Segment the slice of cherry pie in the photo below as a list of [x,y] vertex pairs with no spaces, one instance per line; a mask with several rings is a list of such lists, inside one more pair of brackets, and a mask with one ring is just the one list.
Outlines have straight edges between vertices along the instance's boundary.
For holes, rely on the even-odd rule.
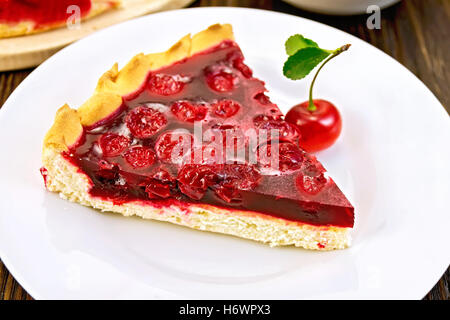
[[78,15],[80,19],[87,19],[97,15],[117,6],[120,0],[24,0],[0,0],[0,38],[19,36],[43,31],[64,26],[68,20]]
[[117,64],[102,76],[92,97],[77,110],[64,106],[58,110],[55,121],[44,140],[42,173],[48,190],[58,192],[65,198],[100,210],[171,222],[197,229],[223,233],[264,242],[273,245],[293,245],[311,249],[327,250],[345,248],[350,244],[350,233],[354,219],[354,209],[315,157],[301,150],[297,144],[301,131],[283,120],[283,115],[265,93],[264,83],[254,77],[233,37],[231,26],[217,24],[193,36],[184,37],[166,52],[146,55],[138,54],[119,72]]

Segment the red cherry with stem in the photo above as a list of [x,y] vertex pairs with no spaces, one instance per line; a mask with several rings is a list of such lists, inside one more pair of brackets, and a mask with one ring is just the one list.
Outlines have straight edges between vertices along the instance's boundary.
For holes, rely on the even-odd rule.
[[313,101],[313,88],[318,75],[322,68],[331,60],[343,52],[349,49],[350,43],[333,51],[331,55],[326,59],[318,69],[311,83],[309,91],[309,100],[293,107],[286,115],[285,120],[290,123],[297,125],[301,132],[301,136],[299,140],[299,145],[308,152],[313,152],[325,149],[332,145],[338,139],[342,126],[342,122],[340,114],[336,107],[329,101],[317,99]]
[[342,126],[342,122],[340,114],[336,107],[330,102],[325,100],[317,99],[312,101],[314,102],[315,110],[311,112],[308,107],[310,102],[306,101],[293,107],[286,115],[285,120],[290,123],[295,124],[300,129],[301,135],[299,142],[300,147],[309,152],[316,152],[328,148],[336,141],[340,134]]

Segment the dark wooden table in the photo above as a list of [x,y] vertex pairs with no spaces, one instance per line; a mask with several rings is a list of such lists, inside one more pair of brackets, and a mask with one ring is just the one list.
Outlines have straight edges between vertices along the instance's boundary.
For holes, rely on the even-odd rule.
[[[426,84],[442,103],[450,114],[450,93],[449,89],[450,77],[450,71],[446,64],[450,59],[450,0],[405,0],[398,4],[381,12],[381,30],[371,30],[366,27],[367,15],[348,17],[339,17],[319,15],[303,11],[277,0],[201,0],[196,2],[191,6],[244,6],[278,11],[300,16],[319,21],[343,30],[360,38],[372,44],[393,57],[408,68]],[[30,295],[18,284],[0,261],[0,299],[32,299]],[[8,97],[19,84],[32,70],[27,70],[0,73],[0,105],[1,107]],[[426,295],[424,299],[441,300],[449,300],[449,282],[450,272],[449,268],[432,290]]]

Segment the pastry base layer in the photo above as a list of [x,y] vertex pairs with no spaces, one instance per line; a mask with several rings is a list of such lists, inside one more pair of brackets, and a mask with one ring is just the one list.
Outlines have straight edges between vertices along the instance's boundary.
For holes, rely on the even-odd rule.
[[265,243],[271,246],[292,245],[308,249],[323,250],[343,249],[349,246],[351,241],[350,228],[344,228],[328,226],[316,226],[282,219],[254,212],[234,210],[199,204],[194,204],[182,209],[174,205],[163,207],[152,206],[150,202],[135,201],[117,205],[109,201],[93,197],[88,193],[91,186],[90,179],[76,167],[69,162],[55,149],[48,148],[44,150],[43,159],[44,165],[47,170],[46,185],[48,190],[59,193],[63,198],[103,211],[119,213],[125,216],[131,216],[135,215],[143,218],[169,222],[199,230],[215,232],[232,235]]

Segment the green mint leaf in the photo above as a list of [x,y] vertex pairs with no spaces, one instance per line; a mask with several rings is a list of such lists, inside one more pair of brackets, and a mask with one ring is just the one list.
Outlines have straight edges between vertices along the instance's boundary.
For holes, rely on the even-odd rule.
[[312,40],[308,39],[304,37],[300,34],[296,34],[290,37],[289,37],[285,44],[286,53],[290,56],[294,54],[299,50],[308,47],[318,47],[318,44]]
[[283,67],[283,74],[290,79],[295,80],[301,79],[308,75],[320,62],[330,55],[329,51],[316,47],[307,47],[299,50],[288,58]]

